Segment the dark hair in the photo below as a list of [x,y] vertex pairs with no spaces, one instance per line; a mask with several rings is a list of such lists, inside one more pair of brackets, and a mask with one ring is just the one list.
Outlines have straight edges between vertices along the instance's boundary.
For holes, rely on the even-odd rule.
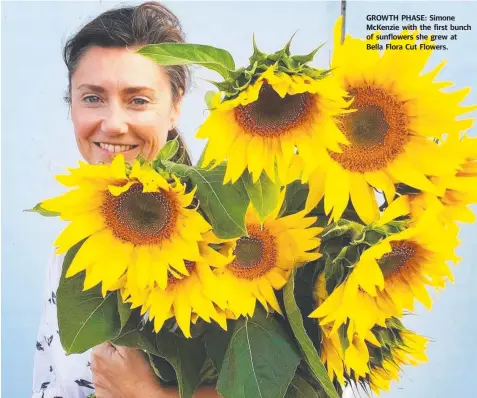
[[[106,11],[88,23],[66,42],[63,51],[63,58],[68,70],[68,88],[66,100],[71,105],[71,80],[82,55],[92,46],[109,47],[122,47],[138,45],[157,44],[166,42],[181,43],[186,39],[178,19],[168,8],[157,2],[147,2],[137,6],[124,7]],[[190,76],[186,66],[165,66],[170,79],[173,101],[177,101],[188,88]],[[175,128],[168,132],[168,140],[177,139],[179,143],[179,150],[175,160],[180,159],[183,163],[192,164],[191,159],[183,139]]]

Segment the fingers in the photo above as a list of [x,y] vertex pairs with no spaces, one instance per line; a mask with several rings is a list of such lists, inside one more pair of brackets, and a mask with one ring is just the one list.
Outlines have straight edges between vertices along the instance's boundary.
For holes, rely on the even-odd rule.
[[118,355],[125,360],[132,360],[136,357],[144,358],[145,357],[145,353],[144,351],[139,349],[122,346],[111,343],[116,350],[116,354]]
[[108,341],[106,341],[94,347],[93,347],[92,351],[95,352],[103,353],[111,351],[112,350],[110,349],[115,347]]
[[108,360],[108,359],[113,357],[116,351],[116,348],[108,342],[106,342],[94,347],[92,350],[92,356],[91,354],[92,361],[92,365],[98,361],[103,361]]
[[116,354],[117,354],[123,358],[125,358],[128,353],[128,350],[133,350],[133,349],[115,344],[110,342],[111,346],[116,350]]

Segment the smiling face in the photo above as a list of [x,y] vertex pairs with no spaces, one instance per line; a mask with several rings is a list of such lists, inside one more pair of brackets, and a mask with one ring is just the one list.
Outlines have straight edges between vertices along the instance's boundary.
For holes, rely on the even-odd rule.
[[71,80],[71,111],[77,145],[80,152],[86,161],[92,164],[100,162],[110,163],[114,154],[123,153],[127,161],[133,161],[139,154],[148,159],[153,159],[166,142],[168,133],[176,124],[180,111],[180,101],[173,102],[170,81],[166,71],[152,60],[134,52],[136,48],[115,48],[91,47],[82,56]]

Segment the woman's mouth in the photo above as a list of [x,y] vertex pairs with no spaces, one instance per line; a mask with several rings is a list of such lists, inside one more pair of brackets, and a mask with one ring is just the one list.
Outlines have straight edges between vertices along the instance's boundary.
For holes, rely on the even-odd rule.
[[122,145],[114,144],[99,142],[94,142],[95,145],[100,148],[104,151],[108,153],[125,153],[139,146],[137,145]]

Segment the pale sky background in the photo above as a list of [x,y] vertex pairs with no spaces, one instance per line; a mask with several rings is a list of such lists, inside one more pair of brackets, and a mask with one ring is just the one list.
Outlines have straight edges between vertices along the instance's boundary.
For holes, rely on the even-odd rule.
[[[67,84],[67,74],[61,58],[61,48],[67,37],[88,20],[118,3],[94,2],[2,2],[2,63],[2,228],[2,398],[21,398],[30,396],[32,370],[38,324],[43,304],[43,285],[52,243],[63,226],[59,221],[21,211],[62,190],[53,178],[63,167],[76,165],[79,157],[75,144],[67,107],[62,100]],[[477,227],[466,225],[461,230],[462,244],[458,250],[464,261],[455,269],[456,282],[438,296],[431,313],[419,306],[416,315],[405,318],[406,326],[433,339],[428,349],[429,363],[415,368],[406,368],[400,383],[394,383],[391,392],[383,394],[383,398],[437,398],[470,397],[475,394],[473,384],[477,371],[477,322],[475,318],[477,303],[476,239]],[[297,31],[292,47],[293,53],[307,53],[325,41],[329,41],[316,58],[315,65],[328,66],[332,27],[340,11],[340,2],[166,2],[181,20],[189,42],[207,44],[228,49],[234,55],[237,65],[243,65],[251,54],[251,37],[255,33],[259,47],[266,52],[277,51]],[[366,2],[348,2],[347,31],[355,35],[364,36],[367,14],[386,14],[390,13],[455,15],[459,24],[473,23],[477,14],[477,2]],[[445,57],[449,61],[441,76],[442,80],[453,80],[458,87],[471,86],[475,88],[466,103],[477,103],[477,58],[476,53],[477,25],[473,31],[460,33],[457,41],[449,42],[449,51],[435,53],[431,62],[432,66]],[[185,99],[179,128],[183,132],[195,158],[199,156],[204,143],[193,140],[194,132],[206,116],[203,96],[214,87],[199,79],[218,79],[214,73],[196,69],[194,85]],[[474,127],[471,135],[477,135]]]

